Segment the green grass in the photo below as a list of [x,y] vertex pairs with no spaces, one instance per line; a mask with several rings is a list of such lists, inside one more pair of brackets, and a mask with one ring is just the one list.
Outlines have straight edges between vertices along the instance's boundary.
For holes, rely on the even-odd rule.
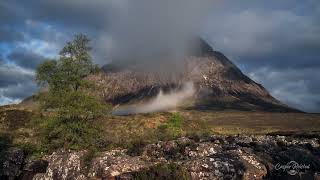
[[183,132],[182,125],[183,127],[183,118],[179,113],[175,113],[171,115],[171,116],[167,122],[163,124],[158,127],[159,134],[161,134],[160,138],[161,136],[162,138],[160,139],[169,139],[176,138],[180,136],[182,136]]
[[178,128],[178,129],[182,128],[183,118],[180,113],[174,113],[170,118],[167,124],[169,128]]

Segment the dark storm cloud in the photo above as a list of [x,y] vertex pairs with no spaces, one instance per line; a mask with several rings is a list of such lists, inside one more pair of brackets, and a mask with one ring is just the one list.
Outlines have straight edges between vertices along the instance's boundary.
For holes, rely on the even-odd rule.
[[19,51],[14,51],[10,53],[6,58],[10,60],[19,66],[23,67],[24,68],[31,69],[35,69],[39,64],[45,60],[45,57],[42,56],[38,54],[25,50],[17,50]]
[[13,99],[23,99],[30,96],[34,94],[38,89],[35,83],[31,81],[27,81],[25,82],[19,83],[18,85],[14,86],[9,86],[5,88],[2,89],[2,95],[5,97],[9,97]]
[[265,85],[275,97],[279,99],[290,106],[295,107],[308,112],[319,112],[320,110],[319,106],[320,98],[320,84],[318,83],[320,75],[320,67],[316,68],[292,69],[285,69],[277,70],[270,68],[258,68],[253,72],[249,73],[250,77],[251,77],[256,81]]
[[9,28],[1,28],[0,26],[0,43],[10,42],[21,41],[24,39],[23,34],[19,32],[16,32],[16,31]]
[[22,83],[27,82],[33,81],[34,76],[32,72],[27,71],[22,68],[16,66],[10,65],[6,65],[2,63],[2,65],[0,62],[0,88],[5,88],[9,86],[17,85]]
[[68,26],[65,28],[78,28],[89,29],[93,30],[94,29],[98,30],[104,27],[108,20],[108,14],[112,12],[114,8],[112,7],[116,4],[114,0],[110,1],[100,0],[91,1],[83,0],[72,1],[58,0],[54,1],[48,0],[38,1],[40,0],[32,0],[26,1],[13,0],[1,3],[0,7],[6,10],[2,14],[6,16],[11,16],[15,17],[22,14],[21,18],[30,19],[38,21],[45,22],[57,25],[63,25]]
[[11,1],[1,1],[0,4],[0,21],[2,25],[9,25],[7,24],[13,25],[23,22],[23,19],[25,18],[22,17],[23,13],[23,9],[18,3]]
[[221,49],[226,53],[233,57],[240,62],[248,65],[249,66],[258,66],[265,65],[272,66],[276,68],[299,67],[313,66],[320,64],[318,59],[320,47],[320,22],[313,18],[313,16],[299,16],[290,11],[285,10],[262,12],[255,10],[244,10],[244,11],[228,14],[217,27],[213,26],[210,34],[217,34],[211,38],[216,47]]
[[37,87],[34,81],[34,73],[28,70],[26,70],[18,66],[5,64],[0,62],[0,104],[14,103],[20,100],[33,94],[37,89]]

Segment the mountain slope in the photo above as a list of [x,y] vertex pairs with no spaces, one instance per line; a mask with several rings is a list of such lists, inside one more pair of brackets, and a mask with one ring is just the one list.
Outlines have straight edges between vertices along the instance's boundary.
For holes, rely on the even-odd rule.
[[167,65],[162,66],[159,64],[157,69],[147,70],[133,65],[121,66],[114,64],[105,65],[103,68],[104,72],[87,78],[99,85],[103,89],[100,93],[106,101],[116,105],[120,105],[134,103],[149,99],[156,96],[160,91],[167,92],[180,90],[185,82],[193,82],[195,89],[195,93],[193,97],[193,103],[188,108],[207,110],[217,109],[220,110],[228,109],[249,110],[253,110],[276,111],[280,112],[299,111],[289,107],[271,96],[263,86],[255,82],[245,75],[226,57],[222,53],[215,51],[203,40],[199,40],[198,48],[189,56],[178,61],[177,66],[171,70]]

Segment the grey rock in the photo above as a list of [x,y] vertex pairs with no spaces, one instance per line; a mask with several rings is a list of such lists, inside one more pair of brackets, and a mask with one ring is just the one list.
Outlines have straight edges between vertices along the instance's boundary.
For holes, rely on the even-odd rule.
[[[320,150],[317,138],[304,138],[281,136],[271,136],[267,135],[255,136],[216,136],[196,141],[185,137],[170,141],[161,141],[157,143],[147,145],[141,148],[142,153],[138,155],[128,155],[127,149],[117,149],[104,152],[94,158],[85,167],[81,161],[84,152],[78,152],[58,151],[49,156],[45,159],[49,164],[45,173],[35,175],[33,179],[133,179],[137,175],[145,175],[150,172],[152,176],[162,172],[161,177],[170,178],[170,173],[157,169],[157,165],[166,165],[173,164],[181,169],[185,169],[191,179],[245,179],[249,180],[254,179],[271,179],[291,176],[287,173],[274,169],[277,163],[284,165],[291,161],[310,165],[309,169],[299,172],[300,177],[318,177],[317,172],[320,172],[320,161],[319,154]],[[28,165],[23,169],[31,169],[32,165]]]
[[101,178],[111,178],[125,173],[130,172],[138,171],[144,168],[147,168],[156,164],[153,162],[149,162],[145,161],[142,157],[138,156],[136,157],[132,157],[125,154],[125,150],[114,150],[107,152],[103,153],[100,157],[95,158],[92,162],[91,167],[89,171],[88,177],[92,178],[96,177]]
[[32,179],[37,180],[70,180],[74,179],[79,180],[85,180],[86,176],[82,173],[83,167],[81,160],[85,153],[84,151],[80,152],[72,152],[61,150],[62,151],[55,152],[51,155],[46,158],[49,164],[45,173],[41,174],[38,174]]

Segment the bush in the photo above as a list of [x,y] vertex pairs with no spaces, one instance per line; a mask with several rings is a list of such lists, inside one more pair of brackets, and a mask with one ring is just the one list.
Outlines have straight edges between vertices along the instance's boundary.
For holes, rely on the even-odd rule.
[[45,151],[51,151],[60,148],[75,150],[87,149],[90,150],[96,150],[105,147],[106,145],[102,137],[101,132],[96,122],[80,121],[67,119],[63,119],[53,116],[55,117],[47,117],[41,120],[42,124],[40,124],[40,129],[39,127],[41,139],[41,143]]

